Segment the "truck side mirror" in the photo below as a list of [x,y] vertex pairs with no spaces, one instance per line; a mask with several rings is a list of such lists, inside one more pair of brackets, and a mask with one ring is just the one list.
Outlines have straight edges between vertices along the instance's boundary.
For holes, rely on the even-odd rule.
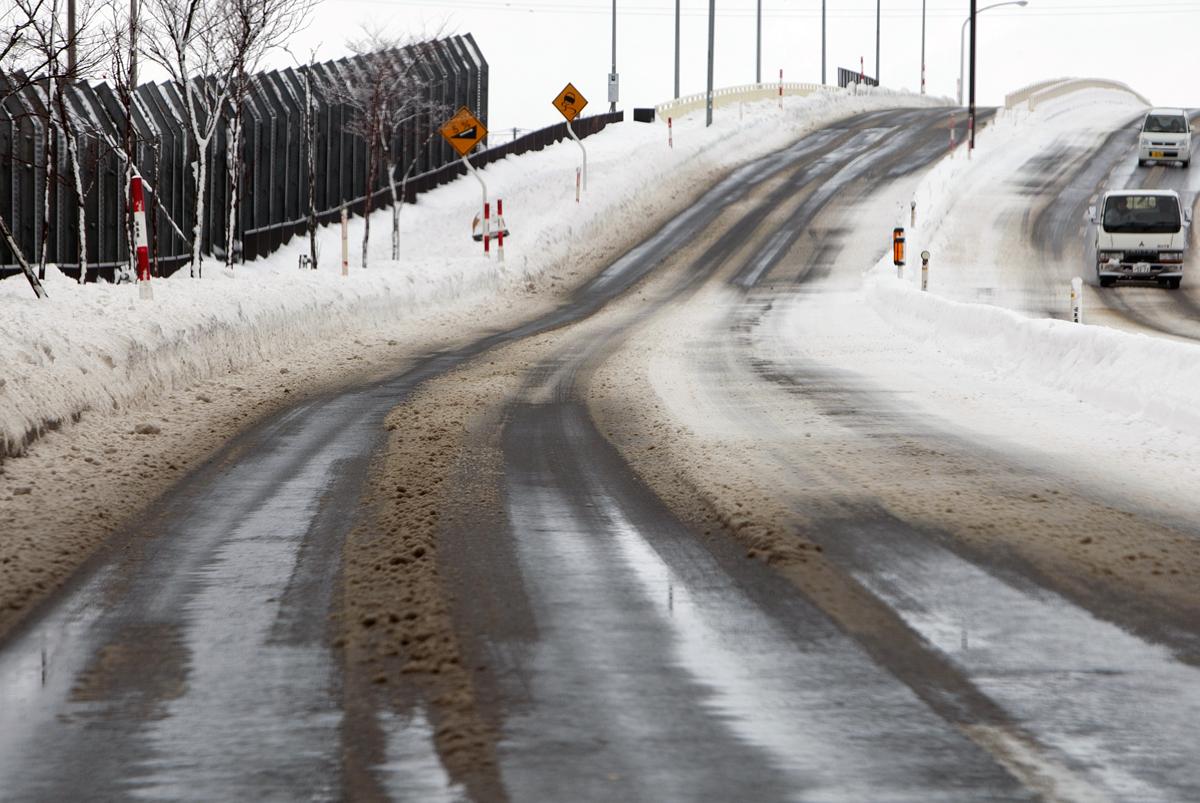
[[1088,206],[1088,220],[1093,224],[1098,224],[1099,222],[1097,215],[1096,206]]
[[1183,212],[1184,225],[1191,225],[1192,221],[1192,211],[1189,209],[1184,209]]

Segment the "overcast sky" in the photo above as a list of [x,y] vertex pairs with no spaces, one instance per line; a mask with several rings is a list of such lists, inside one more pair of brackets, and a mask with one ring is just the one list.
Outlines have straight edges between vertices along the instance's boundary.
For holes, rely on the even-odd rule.
[[[606,79],[611,60],[612,0],[322,0],[308,29],[298,34],[292,51],[300,55],[317,46],[320,60],[345,54],[345,42],[363,25],[376,25],[400,35],[445,26],[451,33],[473,33],[490,65],[490,124],[491,130],[540,127],[561,120],[550,103],[566,81],[572,81],[591,102],[588,112],[607,110]],[[1065,76],[1105,77],[1126,82],[1159,105],[1200,106],[1200,0],[1029,0],[1028,6],[999,8],[980,14],[978,98],[981,104],[1001,104],[1005,93],[1037,80]],[[621,77],[621,108],[653,105],[674,96],[674,0],[617,0],[617,67]],[[762,79],[774,82],[781,67],[786,81],[821,81],[821,0],[763,0]],[[919,89],[922,0],[882,0],[881,79],[885,86]],[[857,69],[863,56],[868,74],[875,72],[875,2],[871,0],[828,0],[828,81],[835,83],[837,66]],[[718,87],[755,81],[755,0],[717,0],[715,82]],[[958,77],[959,36],[970,5],[966,0],[926,0],[927,89],[931,93],[953,95]],[[701,0],[682,0],[681,93],[705,91],[708,5]],[[996,0],[978,0],[981,8]]]

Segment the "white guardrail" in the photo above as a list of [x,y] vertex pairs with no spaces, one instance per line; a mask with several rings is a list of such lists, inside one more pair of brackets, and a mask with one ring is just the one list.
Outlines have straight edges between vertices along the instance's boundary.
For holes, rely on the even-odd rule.
[[[751,84],[715,89],[713,93],[713,102],[714,108],[734,102],[750,102],[778,98],[782,87],[784,96],[803,96],[822,91],[841,92],[846,91],[834,86],[809,83],[783,82]],[[664,120],[669,117],[676,118],[706,106],[707,92],[702,92],[681,97],[655,106],[656,118]]]
[[1106,89],[1125,92],[1135,97],[1148,107],[1153,105],[1149,100],[1124,83],[1105,79],[1064,78],[1036,83],[1005,96],[1005,109],[1012,109],[1023,103],[1027,104],[1028,110],[1033,111],[1040,103],[1075,92],[1091,89]]

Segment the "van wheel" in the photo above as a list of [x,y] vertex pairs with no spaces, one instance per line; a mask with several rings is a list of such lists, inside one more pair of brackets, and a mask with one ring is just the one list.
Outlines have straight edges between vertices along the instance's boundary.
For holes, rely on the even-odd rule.
[[1181,278],[1171,278],[1167,280],[1167,287],[1170,289],[1179,289],[1181,282]]

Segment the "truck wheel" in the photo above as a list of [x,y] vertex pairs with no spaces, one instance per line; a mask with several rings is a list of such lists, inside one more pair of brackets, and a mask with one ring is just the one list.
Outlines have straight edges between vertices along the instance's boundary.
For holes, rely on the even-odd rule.
[[1179,289],[1181,282],[1181,278],[1171,278],[1167,280],[1167,287],[1170,289]]
[[1182,168],[1186,169],[1189,168],[1190,164],[1190,159],[1186,160],[1183,160],[1181,163]]
[[1115,285],[1115,279],[1111,278],[1101,277],[1099,281],[1101,287],[1111,287]]
[[1144,167],[1148,165],[1149,164],[1148,160],[1140,159],[1139,157],[1138,162],[1138,166],[1140,167]]

